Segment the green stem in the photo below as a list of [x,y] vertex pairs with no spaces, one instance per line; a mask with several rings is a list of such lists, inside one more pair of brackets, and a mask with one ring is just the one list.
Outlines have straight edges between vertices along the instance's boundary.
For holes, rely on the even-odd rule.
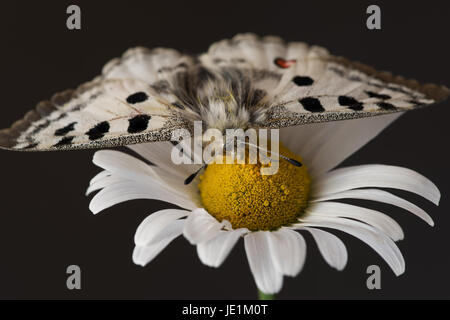
[[263,291],[258,290],[258,299],[261,300],[275,300],[275,295],[273,294],[268,294],[261,292]]

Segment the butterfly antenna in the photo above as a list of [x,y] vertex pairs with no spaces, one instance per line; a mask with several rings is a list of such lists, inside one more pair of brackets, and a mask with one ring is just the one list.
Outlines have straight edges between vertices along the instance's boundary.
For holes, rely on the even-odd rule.
[[[302,165],[302,163],[294,159],[283,155],[278,153],[272,152],[270,150],[271,155],[276,155],[281,158],[285,160],[292,165],[299,167],[303,166]],[[260,150],[262,150],[268,152],[269,152],[268,150],[261,147],[257,145],[255,145],[245,141],[239,141],[238,143],[244,144],[255,147]],[[276,160],[271,157],[268,157],[264,155],[268,159],[276,161]]]
[[207,162],[206,162],[196,171],[190,175],[185,179],[184,184],[187,185],[191,183],[199,173],[201,170],[205,169],[212,160],[214,158],[210,158],[212,159]]
[[197,171],[196,171],[190,175],[185,179],[184,184],[187,185],[191,183],[202,169],[206,168],[207,164],[202,165]]
[[287,157],[283,155],[278,155],[282,158],[287,161],[291,164],[295,166],[300,167],[302,166],[302,163],[294,159]]
[[[187,185],[191,183],[202,169],[203,169],[208,165],[205,163],[196,171],[185,179],[184,184]],[[179,143],[179,141],[169,141],[176,147],[178,147]],[[190,157],[185,151],[184,147],[181,151],[181,153],[182,151],[184,156]]]
[[[294,159],[275,152],[271,152],[270,151],[271,155],[276,155],[281,158],[285,160],[292,165],[296,166],[297,167],[302,167],[302,163]],[[199,173],[202,170],[206,168],[208,164],[204,163],[199,169],[190,175],[185,179],[184,184],[187,185],[191,183]],[[268,150],[261,147],[257,145],[255,145],[245,141],[238,141],[238,143],[256,147],[257,149],[269,152]],[[263,155],[267,158],[271,160],[276,161],[274,158]]]

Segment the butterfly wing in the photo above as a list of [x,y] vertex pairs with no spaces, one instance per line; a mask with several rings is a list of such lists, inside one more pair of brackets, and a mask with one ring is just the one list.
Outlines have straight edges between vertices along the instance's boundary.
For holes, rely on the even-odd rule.
[[402,77],[395,77],[386,72],[381,72],[362,64],[331,55],[326,49],[316,46],[310,46],[301,42],[284,43],[280,38],[270,36],[261,38],[251,34],[241,34],[229,40],[223,40],[212,45],[207,53],[201,57],[202,62],[211,68],[239,68],[247,70],[258,70],[259,77],[254,78],[253,83],[257,90],[264,90],[265,94],[264,102],[261,106],[264,116],[259,118],[254,125],[260,127],[282,127],[300,124],[357,118],[408,110],[436,103],[446,99],[449,93],[448,88],[432,84],[420,85],[416,80],[407,80]]
[[172,103],[174,99],[167,89],[167,79],[180,69],[186,68],[192,61],[191,57],[179,54],[176,50],[164,49],[149,50],[142,48],[136,48],[127,51],[121,58],[111,60],[104,68],[102,75],[90,82],[82,85],[76,90],[70,90],[54,95],[50,100],[39,103],[35,109],[27,113],[24,118],[14,123],[10,128],[0,131],[0,147],[17,150],[52,150],[109,147],[143,142],[169,140],[173,130],[188,127],[185,121],[180,117]]
[[445,100],[450,91],[446,88],[430,84],[421,86],[415,80],[406,80],[345,59],[330,55],[326,49],[299,42],[286,43],[279,38],[271,36],[260,38],[252,34],[240,34],[229,40],[223,40],[212,45],[208,52],[198,57],[183,55],[172,49],[154,49],[136,48],[128,50],[122,57],[111,61],[104,67],[102,75],[74,91],[70,90],[56,95],[49,101],[43,102],[7,129],[0,131],[0,147],[17,150],[48,150],[107,147],[153,141],[169,140],[174,129],[191,128],[192,121],[203,120],[207,126],[223,129],[229,127],[270,127],[275,128],[301,124],[365,117],[413,109]]

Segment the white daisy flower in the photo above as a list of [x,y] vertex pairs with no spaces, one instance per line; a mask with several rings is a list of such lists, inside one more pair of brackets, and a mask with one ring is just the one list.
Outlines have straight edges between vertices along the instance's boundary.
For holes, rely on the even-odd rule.
[[91,180],[87,193],[99,190],[90,203],[90,210],[95,214],[118,203],[134,199],[156,199],[177,205],[184,209],[167,209],[153,213],[142,222],[136,232],[133,260],[136,264],[144,266],[154,259],[172,240],[182,235],[192,244],[196,245],[199,258],[206,266],[219,267],[239,240],[243,238],[249,265],[258,289],[265,294],[275,294],[282,288],[283,276],[296,276],[302,269],[306,256],[306,244],[301,232],[309,232],[315,240],[323,257],[330,266],[341,271],[347,263],[347,250],[342,241],[327,230],[334,229],[342,231],[360,239],[376,251],[386,262],[397,276],[405,272],[405,261],[395,242],[403,239],[403,230],[393,219],[379,211],[334,201],[340,199],[361,199],[381,202],[400,207],[416,215],[432,226],[434,222],[427,213],[416,205],[389,192],[375,188],[390,188],[404,190],[418,194],[437,205],[440,198],[440,191],[431,181],[414,171],[405,168],[379,164],[363,165],[334,169],[337,165],[372,139],[396,118],[397,114],[371,118],[316,124],[286,128],[280,131],[281,146],[279,152],[302,162],[303,166],[299,168],[280,160],[278,173],[271,176],[261,176],[257,165],[211,164],[190,185],[184,185],[183,181],[199,167],[194,165],[174,165],[170,157],[172,144],[168,142],[156,142],[129,146],[134,151],[155,165],[150,165],[125,153],[109,150],[95,152],[93,162],[104,170]]

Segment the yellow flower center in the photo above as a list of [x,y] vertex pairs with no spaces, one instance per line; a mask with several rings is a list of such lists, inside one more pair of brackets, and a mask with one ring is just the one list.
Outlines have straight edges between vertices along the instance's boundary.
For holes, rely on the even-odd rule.
[[[223,164],[215,163],[209,164],[200,178],[199,188],[202,202],[205,209],[220,222],[225,219],[229,221],[234,229],[241,228],[247,228],[252,231],[263,230],[275,230],[285,225],[295,223],[307,205],[310,183],[310,179],[306,168],[304,164],[299,168],[280,158],[278,172],[272,175],[262,175],[260,171],[261,167],[266,165],[260,163],[254,164],[248,164],[248,160],[245,164],[227,164],[224,158]],[[302,163],[302,159],[280,144],[279,153]]]

